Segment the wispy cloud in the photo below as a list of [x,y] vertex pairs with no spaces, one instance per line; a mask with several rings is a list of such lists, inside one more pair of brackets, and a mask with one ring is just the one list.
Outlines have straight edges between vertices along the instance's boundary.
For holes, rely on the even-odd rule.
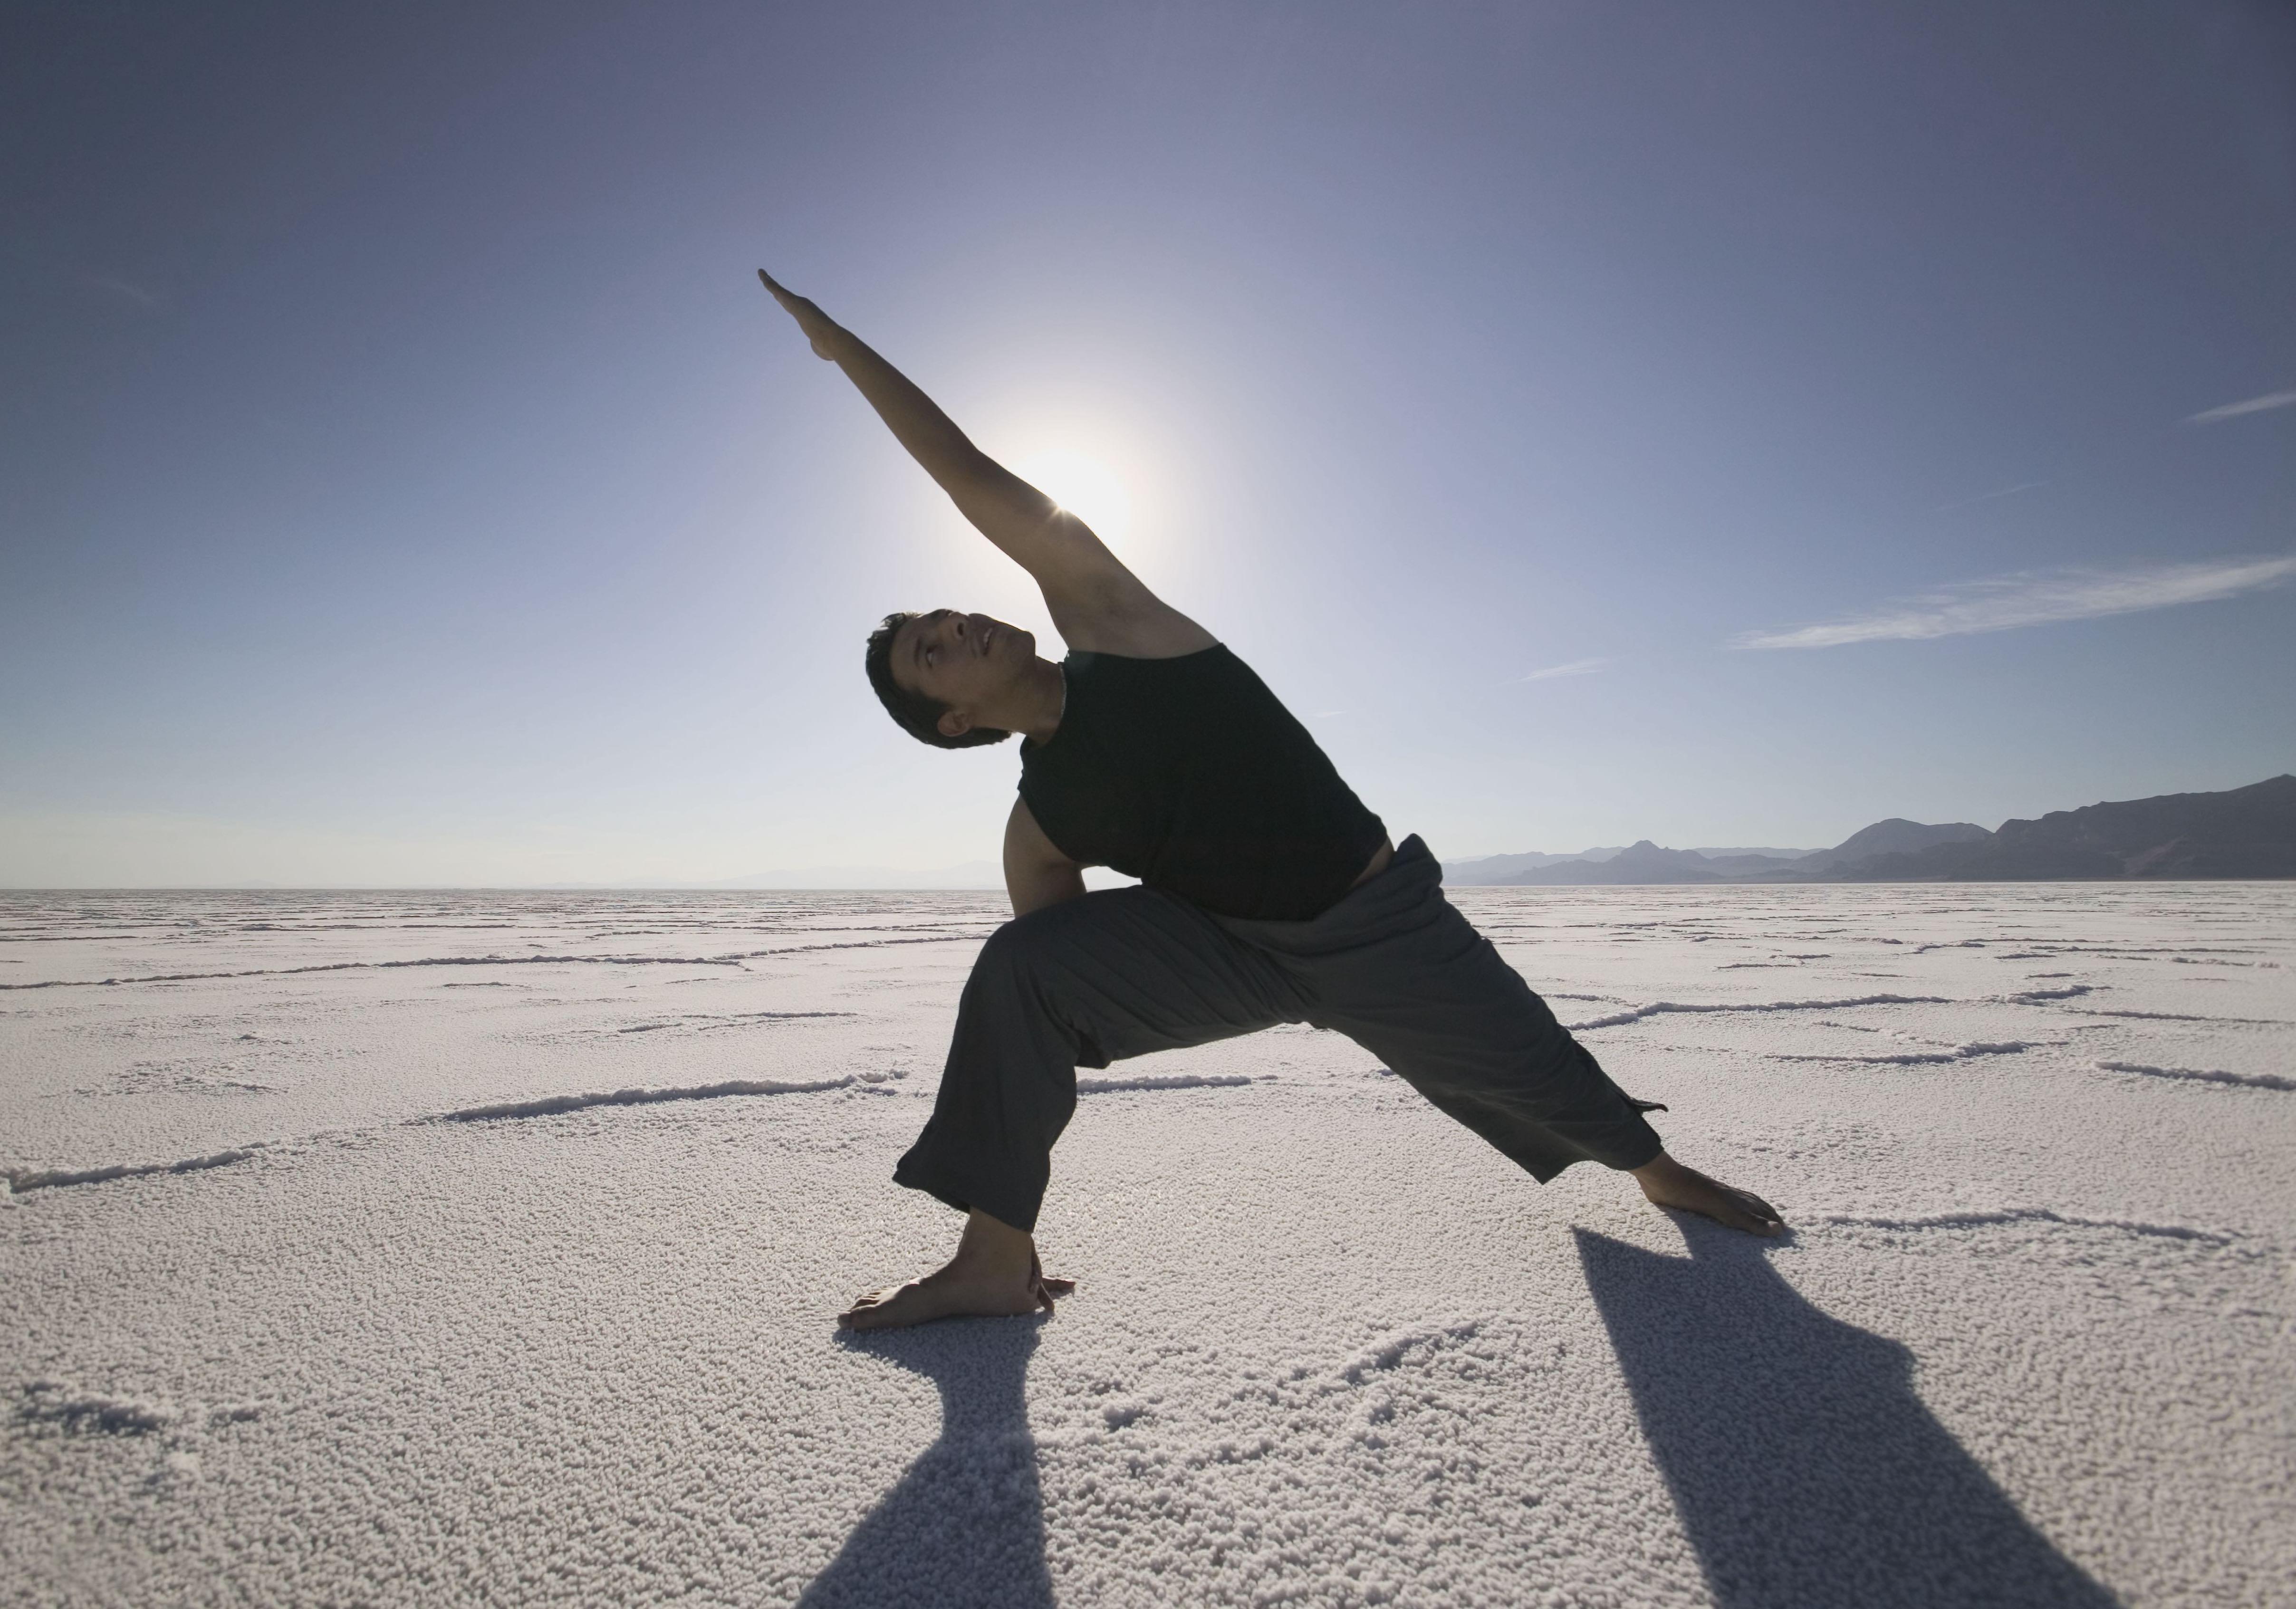
[[1611,664],[1613,661],[1609,658],[1590,658],[1541,669],[1514,679],[1519,683],[1592,674]]
[[163,306],[164,299],[159,294],[116,275],[91,275],[86,282],[93,287],[126,299],[146,311],[156,311]]
[[1977,496],[1951,502],[1938,506],[1930,512],[1936,513],[1948,512],[2005,498],[2045,487],[2052,483],[2046,480],[2037,480],[2014,485]]
[[2235,557],[2105,571],[2077,570],[2018,574],[1967,583],[1883,606],[1871,612],[1829,623],[1743,634],[1728,644],[1737,649],[1812,649],[1882,640],[1919,640],[2120,614],[2221,599],[2279,584],[2296,575],[2296,555]]
[[2184,422],[2189,424],[2205,425],[2243,415],[2296,405],[2296,389],[2270,393],[2206,410],[2190,416]]

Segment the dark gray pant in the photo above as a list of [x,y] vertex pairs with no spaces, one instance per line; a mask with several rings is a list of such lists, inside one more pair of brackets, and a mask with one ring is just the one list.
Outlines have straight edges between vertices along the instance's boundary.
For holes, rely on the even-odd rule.
[[1051,1149],[1075,1111],[1075,1069],[1301,1022],[1344,1033],[1542,1182],[1582,1159],[1628,1170],[1653,1160],[1661,1145],[1641,1112],[1441,892],[1439,864],[1415,835],[1400,846],[1390,867],[1311,922],[1259,922],[1218,916],[1174,896],[1141,887],[1092,893],[1015,919],[989,937],[967,982],[934,1114],[895,1171],[896,1182],[1032,1231],[1048,1181]]

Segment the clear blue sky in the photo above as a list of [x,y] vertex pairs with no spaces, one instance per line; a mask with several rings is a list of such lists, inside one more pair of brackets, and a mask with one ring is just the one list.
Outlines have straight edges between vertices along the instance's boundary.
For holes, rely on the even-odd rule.
[[1880,816],[1973,820],[2260,779],[2296,761],[2296,13],[2267,4],[1229,4],[139,5],[11,6],[0,52],[9,118],[0,181],[0,883],[488,882],[715,877],[834,864],[928,867],[992,856],[1017,766],[1010,747],[950,756],[912,743],[876,710],[859,671],[861,637],[886,608],[955,603],[1047,628],[1027,582],[975,540],[756,286],[761,262],[873,341],[1000,456],[1082,456],[1120,481],[1132,507],[1118,545],[1154,587],[1226,638],[1293,705],[1374,809],[1448,856],[1617,842],[1827,844]]

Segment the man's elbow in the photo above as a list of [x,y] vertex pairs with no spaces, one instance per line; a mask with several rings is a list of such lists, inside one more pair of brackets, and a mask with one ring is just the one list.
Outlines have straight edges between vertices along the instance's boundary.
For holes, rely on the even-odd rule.
[[1007,874],[1008,895],[1016,918],[1081,896],[1086,891],[1080,869],[1072,865],[1037,866],[1022,874]]
[[961,436],[935,471],[944,488],[968,515],[975,510],[1007,509],[1036,499],[1046,502],[1039,492]]

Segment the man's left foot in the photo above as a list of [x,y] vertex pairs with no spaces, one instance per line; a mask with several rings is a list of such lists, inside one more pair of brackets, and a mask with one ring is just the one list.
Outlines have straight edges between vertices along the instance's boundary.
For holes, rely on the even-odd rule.
[[840,1327],[860,1331],[898,1328],[956,1317],[1014,1317],[1054,1309],[1054,1299],[1075,1289],[1071,1280],[1045,1276],[1033,1268],[1026,1280],[1016,1281],[967,1264],[961,1259],[923,1277],[865,1295],[837,1318]]
[[902,1327],[955,1317],[1010,1317],[1054,1309],[1054,1299],[1074,1290],[1074,1281],[1044,1275],[1031,1235],[976,1210],[970,1212],[955,1256],[941,1268],[922,1278],[865,1295],[837,1318],[840,1327],[860,1331]]
[[1682,1164],[1662,1152],[1657,1160],[1632,1171],[1648,1200],[1660,1207],[1694,1212],[1736,1229],[1765,1237],[1779,1235],[1786,1227],[1777,1211],[1753,1193],[1731,1186]]

